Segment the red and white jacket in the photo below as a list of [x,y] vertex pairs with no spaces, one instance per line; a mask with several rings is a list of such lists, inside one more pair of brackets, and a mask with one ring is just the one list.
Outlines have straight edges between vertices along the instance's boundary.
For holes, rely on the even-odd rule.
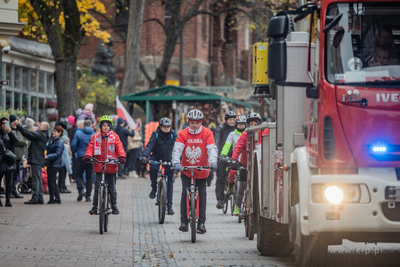
[[[123,147],[122,143],[119,137],[115,132],[111,131],[108,139],[104,140],[101,135],[100,131],[93,135],[87,147],[85,156],[87,155],[91,157],[95,156],[94,157],[100,161],[104,161],[108,158],[113,159],[117,159],[121,157],[126,159],[126,154]],[[108,164],[106,167],[106,174],[114,174],[118,172],[118,165],[114,164]],[[94,164],[94,169],[95,173],[103,173],[102,164],[95,161]],[[95,143],[101,144],[99,154],[95,155]]]
[[[217,163],[217,148],[215,144],[212,131],[208,129],[201,126],[196,132],[193,131],[188,127],[180,132],[174,146],[172,154],[172,165],[179,163],[183,166],[209,166],[211,162]],[[204,170],[200,171],[194,170],[194,178],[199,179],[206,179],[209,175],[209,170]],[[191,177],[191,172],[190,170],[186,171],[181,172],[188,177]]]

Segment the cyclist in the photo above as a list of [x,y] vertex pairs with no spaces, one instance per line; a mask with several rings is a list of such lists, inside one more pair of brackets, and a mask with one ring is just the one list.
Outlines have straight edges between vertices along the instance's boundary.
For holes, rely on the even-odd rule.
[[[236,169],[235,166],[237,166],[237,160],[241,154],[240,162],[242,166],[247,166],[247,132],[243,132],[237,142],[232,154],[231,160],[232,164],[232,169]],[[240,215],[240,204],[242,201],[246,187],[247,186],[246,181],[247,175],[245,171],[240,171],[240,180],[236,198],[236,205],[233,214],[236,215]],[[258,113],[250,113],[247,117],[247,122],[250,127],[255,126],[261,124],[262,119]]]
[[[203,115],[201,111],[193,108],[188,114],[189,127],[180,132],[174,146],[172,154],[172,162],[176,173],[181,171],[182,185],[181,205],[180,209],[181,223],[179,230],[183,232],[188,232],[188,221],[186,212],[187,208],[186,206],[187,188],[190,187],[191,181],[191,171],[182,171],[182,164],[184,166],[209,166],[211,171],[215,171],[217,167],[217,149],[213,137],[213,133],[208,129],[202,126]],[[206,217],[206,181],[209,174],[209,170],[195,170],[194,173],[195,182],[199,193],[199,215],[197,231],[202,234],[206,233],[205,223]]]
[[[235,130],[228,135],[227,139],[220,155],[220,158],[222,162],[227,162],[227,157],[228,153],[234,149],[239,138],[245,129],[246,127],[246,117],[244,116],[238,116],[235,120]],[[229,174],[229,184],[228,189],[229,195],[234,182],[234,177],[237,171],[231,170]]]
[[[111,117],[107,115],[105,115],[100,118],[100,131],[93,135],[88,145],[84,159],[88,163],[93,156],[100,161],[104,161],[108,159],[119,159],[121,164],[125,164],[126,155],[121,141],[119,137],[112,129],[113,121]],[[113,215],[119,214],[119,211],[117,207],[117,194],[115,185],[116,183],[116,174],[118,171],[118,164],[109,164],[106,166],[105,177],[110,195],[111,206]],[[103,169],[102,164],[95,161],[94,164],[94,170],[96,174],[95,181],[95,188],[93,200],[93,208],[88,212],[92,215],[97,215],[98,197],[98,188],[101,182]]]
[[[152,151],[151,160],[156,161],[162,160],[163,161],[170,162],[172,157],[172,151],[175,142],[177,138],[177,135],[175,131],[171,129],[172,122],[170,118],[164,117],[160,120],[158,129],[152,133],[151,137],[144,150],[142,159],[142,163],[146,165],[149,161],[149,157]],[[167,182],[167,212],[169,216],[175,214],[172,208],[173,198],[173,172],[169,167],[165,168],[165,173],[168,177]],[[155,198],[157,190],[157,174],[159,169],[159,165],[150,165],[150,173],[151,185],[152,189],[149,195],[151,199]]]
[[[225,115],[225,123],[219,125],[215,131],[215,141],[218,151],[218,155],[220,155],[227,138],[230,133],[235,130],[235,123],[236,113],[233,111],[228,111]],[[218,202],[216,206],[219,210],[223,208],[225,196],[224,195],[225,184],[227,172],[226,171],[226,162],[218,161],[217,176],[215,192],[216,196]]]

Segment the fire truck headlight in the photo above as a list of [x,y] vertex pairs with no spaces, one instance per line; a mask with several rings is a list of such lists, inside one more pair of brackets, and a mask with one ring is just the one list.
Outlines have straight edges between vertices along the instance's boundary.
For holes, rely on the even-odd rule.
[[[368,201],[367,199],[361,202],[361,189],[359,184],[312,184],[311,197],[311,201],[314,203],[328,203],[328,202],[336,204],[341,203],[357,203]],[[368,197],[367,190],[365,186],[364,194]]]
[[335,186],[330,186],[326,188],[324,192],[324,195],[328,201],[329,201],[336,204],[342,201],[343,197],[343,192],[339,187]]

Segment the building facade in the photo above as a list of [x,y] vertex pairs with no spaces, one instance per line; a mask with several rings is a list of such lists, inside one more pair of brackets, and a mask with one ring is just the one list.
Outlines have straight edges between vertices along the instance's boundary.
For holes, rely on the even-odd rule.
[[[167,74],[166,84],[179,85],[180,67],[180,50],[182,44],[183,58],[182,86],[233,86],[237,88],[236,93],[227,92],[227,96],[237,98],[235,94],[244,95],[238,99],[243,99],[246,94],[251,93],[251,49],[252,37],[247,24],[247,17],[238,13],[222,13],[219,17],[214,17],[207,15],[199,15],[188,21],[184,29],[181,43],[180,39],[176,45]],[[156,19],[164,23],[168,16],[166,16],[166,5],[161,1],[146,0],[144,8],[144,21],[142,29],[141,46],[141,61],[150,77],[154,79],[156,69],[160,64],[163,56],[166,37],[162,28],[157,22],[150,19]],[[97,17],[101,24],[112,36],[115,43],[112,49],[115,56],[113,60],[116,71],[122,76],[125,64],[125,45],[123,32],[127,29],[128,17],[128,11],[124,5],[129,1],[117,0],[117,5],[107,5],[107,1],[104,1],[106,6],[108,20]],[[96,48],[101,41],[93,37],[85,37],[78,55],[78,64],[89,69],[93,64]],[[216,11],[223,1],[204,0],[200,9]],[[136,86],[137,91],[150,89],[144,74],[140,71]]]
[[47,119],[47,115],[45,111],[45,102],[49,100],[56,100],[56,93],[54,81],[55,64],[52,57],[51,50],[49,45],[13,36],[9,38],[10,50],[6,53],[3,52],[3,58],[2,67],[3,71],[2,80],[6,80],[9,84],[2,87],[2,101],[1,106],[5,109],[21,109],[26,111],[28,115],[32,116],[36,120],[42,121]]

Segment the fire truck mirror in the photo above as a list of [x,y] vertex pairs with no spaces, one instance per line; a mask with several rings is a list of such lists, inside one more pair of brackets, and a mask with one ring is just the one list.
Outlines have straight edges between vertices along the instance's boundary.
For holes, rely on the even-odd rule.
[[338,48],[344,36],[345,31],[344,31],[343,27],[339,27],[341,28],[336,32],[334,36],[333,43],[334,48]]

